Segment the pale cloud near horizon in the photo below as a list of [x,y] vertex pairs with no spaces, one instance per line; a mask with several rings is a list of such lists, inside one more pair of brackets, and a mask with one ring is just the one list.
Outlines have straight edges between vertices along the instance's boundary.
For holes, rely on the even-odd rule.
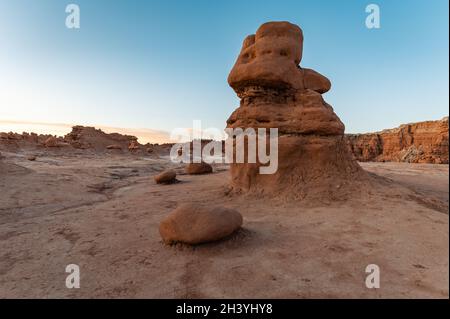
[[[38,122],[28,121],[6,120],[0,120],[0,132],[13,132],[17,133],[28,132],[33,132],[39,134],[47,134],[63,136],[70,132],[73,126],[78,124],[56,123]],[[136,136],[141,144],[149,143],[167,143],[172,142],[170,139],[170,133],[165,131],[142,128],[123,128],[100,125],[93,126],[107,133],[117,133]]]

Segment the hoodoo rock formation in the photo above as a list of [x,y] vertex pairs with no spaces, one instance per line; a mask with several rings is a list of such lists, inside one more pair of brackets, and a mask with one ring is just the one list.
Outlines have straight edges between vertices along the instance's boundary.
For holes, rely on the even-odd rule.
[[235,64],[228,77],[228,82],[241,100],[240,105],[231,115],[227,121],[227,128],[254,128],[278,128],[278,169],[275,174],[259,174],[260,163],[232,163],[230,169],[232,190],[239,192],[254,192],[271,195],[281,193],[298,198],[303,198],[311,194],[321,192],[331,193],[351,182],[366,176],[349,151],[344,136],[344,126],[329,104],[324,101],[322,94],[330,90],[331,84],[327,78],[315,71],[300,67],[303,45],[303,33],[299,26],[286,22],[270,22],[262,25],[255,34],[247,37]]

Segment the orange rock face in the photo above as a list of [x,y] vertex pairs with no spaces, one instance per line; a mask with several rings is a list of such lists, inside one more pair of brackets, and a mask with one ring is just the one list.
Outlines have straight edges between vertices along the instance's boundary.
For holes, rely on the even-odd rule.
[[448,117],[438,121],[430,121],[414,123],[402,125],[400,127],[375,133],[361,134],[347,134],[347,139],[349,147],[355,157],[359,161],[373,161],[382,162],[387,161],[417,163],[449,164],[449,135]]
[[227,81],[241,100],[240,105],[231,115],[227,121],[227,128],[278,128],[278,171],[274,174],[263,175],[259,173],[260,163],[233,163],[230,168],[232,189],[240,192],[255,191],[266,194],[286,193],[300,198],[317,190],[328,192],[347,181],[363,175],[362,171],[348,150],[344,136],[344,126],[329,104],[325,102],[321,94],[329,90],[331,86],[330,81],[318,72],[300,67],[303,45],[303,33],[299,27],[288,22],[270,22],[262,25],[255,34],[247,37],[244,41],[242,49]]

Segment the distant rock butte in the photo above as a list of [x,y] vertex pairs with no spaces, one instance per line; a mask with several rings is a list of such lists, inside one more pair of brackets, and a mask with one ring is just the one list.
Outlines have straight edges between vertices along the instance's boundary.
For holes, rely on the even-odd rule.
[[166,170],[155,176],[154,177],[155,182],[158,184],[171,184],[177,182],[176,176],[176,172],[174,170],[170,169],[171,170]]
[[401,125],[397,128],[384,130],[380,132],[361,134],[347,134],[346,138],[350,149],[356,159],[363,162],[369,161],[382,162],[388,161],[399,162],[420,163],[449,164],[449,133],[448,116],[441,120],[420,122]]
[[27,133],[25,132],[21,134],[11,132],[7,133],[0,133],[0,150],[11,151],[30,150],[44,148],[50,151],[58,152],[64,146],[64,152],[70,152],[70,149],[74,150],[88,150],[99,153],[104,152],[122,151],[126,153],[132,152],[134,154],[153,154],[168,155],[172,144],[152,144],[148,143],[144,145],[139,144],[137,137],[118,133],[106,133],[101,130],[94,127],[74,126],[71,132],[62,137],[45,134]]
[[119,147],[126,150],[131,143],[137,140],[136,136],[124,135],[117,133],[106,133],[99,129],[93,127],[75,126],[72,128],[72,132],[68,133],[64,138],[64,140],[70,143],[73,147],[83,149],[90,149],[101,150],[110,149],[111,145],[115,145],[117,149]]

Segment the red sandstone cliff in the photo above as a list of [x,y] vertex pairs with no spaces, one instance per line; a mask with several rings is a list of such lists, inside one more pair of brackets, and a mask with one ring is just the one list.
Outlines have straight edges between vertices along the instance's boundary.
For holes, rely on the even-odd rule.
[[441,120],[435,121],[428,121],[401,125],[400,127],[392,129],[384,130],[380,132],[363,134],[346,134],[349,147],[358,161],[392,161],[399,162],[449,164],[449,133],[448,116]]

